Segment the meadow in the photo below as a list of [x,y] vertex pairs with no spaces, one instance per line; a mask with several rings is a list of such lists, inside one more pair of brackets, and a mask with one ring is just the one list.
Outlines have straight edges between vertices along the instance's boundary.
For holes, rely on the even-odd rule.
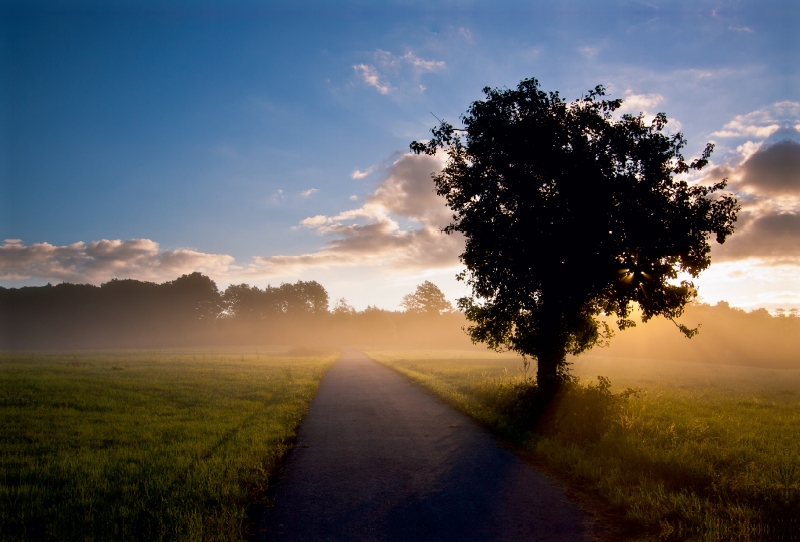
[[608,536],[650,540],[799,540],[800,520],[800,370],[781,370],[656,360],[636,360],[586,355],[572,359],[572,372],[581,380],[561,396],[536,426],[525,413],[524,398],[534,384],[517,356],[469,351],[367,351],[372,358],[396,370],[511,441],[584,498],[615,530]]
[[325,371],[340,353],[279,349],[262,350],[221,350],[130,352],[0,353],[0,540],[42,540],[241,540],[247,536],[247,510],[265,498],[265,488],[293,441],[296,430]]

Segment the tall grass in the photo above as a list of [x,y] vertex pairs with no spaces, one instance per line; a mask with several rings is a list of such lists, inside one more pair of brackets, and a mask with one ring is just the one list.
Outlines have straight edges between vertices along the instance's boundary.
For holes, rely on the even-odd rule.
[[291,445],[294,434],[324,371],[338,356],[334,353],[302,358],[268,354],[182,353],[122,353],[3,354],[0,363],[0,540],[241,540],[247,508],[264,493],[269,477]]
[[[524,407],[535,386],[518,371],[519,361],[505,357],[478,359],[433,352],[369,352],[369,354],[444,398],[450,404],[531,451],[554,471],[606,503],[606,512],[620,518],[626,529],[645,538],[669,540],[800,540],[800,372],[703,366],[660,362],[643,373],[642,366],[631,371],[639,378],[620,378],[622,385],[640,388],[636,393],[610,387],[607,379],[587,379],[566,389],[547,413],[532,413]],[[619,376],[626,374],[624,362],[603,362],[609,368]],[[585,378],[592,365],[587,361],[580,369]]]

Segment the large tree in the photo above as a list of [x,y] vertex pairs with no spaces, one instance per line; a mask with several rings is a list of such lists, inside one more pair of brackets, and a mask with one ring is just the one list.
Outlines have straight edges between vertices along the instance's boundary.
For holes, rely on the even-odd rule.
[[[643,322],[659,314],[673,320],[681,315],[685,305],[697,295],[694,284],[680,275],[695,277],[710,265],[710,235],[720,244],[733,232],[739,206],[734,196],[723,192],[725,181],[707,185],[692,182],[692,173],[706,166],[714,145],[708,144],[699,158],[688,163],[682,154],[686,142],[682,134],[666,134],[667,117],[661,112],[648,124],[642,115],[614,117],[623,100],[606,100],[600,85],[579,100],[567,102],[556,93],[543,93],[536,79],[525,79],[514,89],[484,89],[485,99],[472,103],[462,120],[463,130],[444,122],[432,130],[432,140],[410,144],[415,153],[447,152],[448,160],[442,172],[433,176],[437,193],[445,198],[454,215],[445,232],[461,232],[467,241],[461,259],[467,269],[458,277],[471,285],[473,296],[458,300],[472,324],[467,329],[473,340],[497,349],[510,349],[537,359],[537,380],[542,389],[556,390],[567,375],[566,354],[578,354],[610,338],[612,332],[600,315],[614,316],[620,330],[635,325],[631,318],[635,305],[640,306]],[[690,337],[695,331],[679,324],[680,330]]]

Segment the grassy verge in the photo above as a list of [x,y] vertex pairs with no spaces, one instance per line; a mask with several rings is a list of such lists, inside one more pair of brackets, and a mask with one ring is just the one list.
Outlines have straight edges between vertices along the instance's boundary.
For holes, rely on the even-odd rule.
[[291,445],[291,441],[325,370],[338,358],[338,352],[304,357],[267,353],[179,352],[162,353],[130,352],[108,353],[0,354],[0,540],[240,540],[246,510],[264,490],[269,477]]
[[[526,387],[516,358],[453,352],[404,352],[372,351],[368,354],[444,398],[448,403],[528,449],[554,471],[606,503],[607,511],[621,519],[630,531],[651,539],[756,540],[798,540],[800,509],[800,372],[660,362],[653,364],[603,359],[581,359],[574,369],[587,380],[560,400],[537,433],[521,430],[517,399]],[[616,378],[617,391],[628,385],[642,390],[626,400],[597,384],[587,386],[589,375],[603,372]]]

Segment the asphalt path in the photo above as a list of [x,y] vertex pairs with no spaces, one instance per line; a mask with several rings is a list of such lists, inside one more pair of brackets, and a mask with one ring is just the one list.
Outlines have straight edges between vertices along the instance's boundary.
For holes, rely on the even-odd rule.
[[486,430],[416,387],[403,377],[354,350],[348,349],[327,372],[300,428],[296,447],[290,454],[280,479],[271,492],[274,504],[256,522],[258,539],[281,541],[466,541],[527,540],[570,541],[591,539],[592,522],[578,506],[568,500],[563,490],[508,450]]

